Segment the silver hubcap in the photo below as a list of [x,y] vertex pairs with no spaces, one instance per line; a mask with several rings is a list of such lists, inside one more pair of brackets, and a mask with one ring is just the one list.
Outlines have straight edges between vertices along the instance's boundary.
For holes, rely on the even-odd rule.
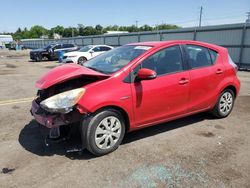
[[121,134],[121,123],[118,118],[117,118],[113,116],[109,116],[109,117],[104,118],[98,125],[95,132],[95,142],[98,148],[103,149],[108,149],[113,147],[119,139]]
[[227,115],[230,111],[232,107],[233,103],[233,97],[231,93],[230,92],[226,92],[221,96],[219,105],[219,109],[222,114]]

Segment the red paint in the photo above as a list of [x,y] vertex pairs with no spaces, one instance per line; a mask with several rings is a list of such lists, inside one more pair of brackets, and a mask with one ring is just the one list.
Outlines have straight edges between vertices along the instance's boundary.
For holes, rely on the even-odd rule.
[[36,83],[36,87],[41,89],[45,89],[55,84],[57,84],[66,80],[72,79],[84,75],[91,76],[95,75],[96,76],[102,76],[107,77],[107,75],[100,73],[97,72],[90,69],[88,69],[76,64],[73,64],[69,63],[71,64],[67,64],[60,66],[59,66],[51,70],[41,77]]
[[[77,109],[82,113],[92,113],[102,108],[111,106],[123,109],[128,115],[130,126],[130,131],[143,127],[153,125],[182,117],[203,111],[211,110],[216,103],[217,99],[220,94],[226,87],[231,86],[236,89],[236,94],[238,94],[240,87],[240,82],[232,65],[228,63],[228,54],[227,49],[219,46],[196,41],[166,41],[164,42],[149,42],[130,44],[133,45],[143,45],[152,46],[152,48],[131,62],[122,69],[112,75],[107,75],[90,70],[73,64],[60,66],[52,70],[41,78],[36,84],[39,89],[45,89],[55,84],[60,83],[73,78],[84,75],[95,75],[109,78],[83,86],[86,90],[84,95],[77,104]],[[212,49],[218,52],[219,56],[214,65],[206,67],[194,69],[188,69],[181,72],[168,74],[149,80],[143,80],[132,83],[123,82],[130,73],[136,67],[145,59],[156,52],[164,48],[175,45],[191,44],[198,45]],[[148,76],[154,76],[155,72],[151,70],[142,69],[139,73],[139,77],[144,78]]]
[[143,68],[141,69],[140,69],[138,73],[137,78],[141,80],[150,80],[156,78],[156,72],[150,69]]

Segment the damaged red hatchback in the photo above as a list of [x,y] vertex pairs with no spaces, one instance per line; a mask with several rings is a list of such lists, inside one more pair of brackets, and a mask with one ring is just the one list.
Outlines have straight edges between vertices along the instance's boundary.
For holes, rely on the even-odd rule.
[[39,90],[37,98],[33,101],[31,111],[36,121],[49,129],[49,138],[60,137],[61,129],[75,123],[79,123],[83,146],[95,155],[100,156],[113,151],[118,148],[126,132],[157,124],[204,111],[211,111],[217,118],[223,118],[229,115],[232,110],[235,100],[240,88],[240,82],[236,75],[237,67],[231,59],[226,48],[206,43],[194,41],[166,41],[162,42],[148,42],[131,44],[116,48],[90,60],[82,66],[74,64],[68,64],[54,68],[37,81],[36,86]]

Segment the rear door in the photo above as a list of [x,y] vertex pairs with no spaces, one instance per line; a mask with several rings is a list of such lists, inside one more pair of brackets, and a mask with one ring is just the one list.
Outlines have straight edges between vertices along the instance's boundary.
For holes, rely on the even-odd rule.
[[187,57],[190,70],[190,95],[189,102],[190,100],[188,111],[193,112],[203,110],[211,107],[216,97],[217,93],[217,87],[223,78],[224,67],[219,61],[221,60],[217,57],[218,53],[215,51],[205,47],[197,45],[186,44],[184,46]]
[[178,44],[174,46],[170,46],[155,53],[146,59],[132,71],[132,75],[136,75],[136,74],[140,68],[147,68],[156,71],[157,75],[157,78],[152,80],[134,81],[131,86],[133,97],[133,105],[135,117],[135,122],[137,126],[145,126],[154,122],[158,122],[181,114],[186,113],[187,109],[189,88],[189,73],[183,65],[183,60],[181,50]]

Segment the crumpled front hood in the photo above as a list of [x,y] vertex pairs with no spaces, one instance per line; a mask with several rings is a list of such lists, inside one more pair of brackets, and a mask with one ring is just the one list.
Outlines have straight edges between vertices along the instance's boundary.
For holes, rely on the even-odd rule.
[[108,75],[100,73],[82,66],[75,64],[64,64],[66,65],[59,66],[55,68],[54,68],[41,77],[36,83],[35,86],[40,89],[45,89],[55,84],[56,84],[79,77],[84,75],[89,76],[108,77],[110,77]]

